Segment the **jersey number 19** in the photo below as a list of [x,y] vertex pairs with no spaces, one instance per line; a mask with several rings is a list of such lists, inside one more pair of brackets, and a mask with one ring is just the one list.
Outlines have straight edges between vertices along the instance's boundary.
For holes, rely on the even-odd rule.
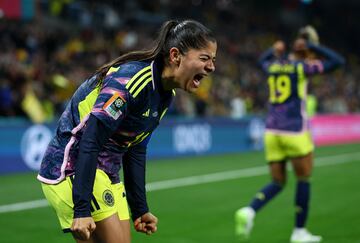
[[270,103],[282,103],[286,101],[287,99],[291,94],[291,80],[289,76],[287,75],[280,75],[278,76],[272,75],[268,77],[269,93],[269,99]]

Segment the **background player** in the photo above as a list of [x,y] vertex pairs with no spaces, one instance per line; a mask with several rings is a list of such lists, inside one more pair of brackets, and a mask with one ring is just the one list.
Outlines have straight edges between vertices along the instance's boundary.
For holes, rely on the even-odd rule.
[[[243,239],[247,239],[251,231],[256,213],[282,190],[286,182],[286,160],[291,160],[297,180],[295,200],[296,212],[295,227],[291,236],[290,242],[320,242],[323,237],[312,235],[305,227],[309,209],[310,189],[310,178],[312,171],[314,146],[312,141],[305,109],[307,81],[306,77],[312,75],[330,71],[345,63],[343,58],[328,48],[307,42],[302,36],[294,41],[292,54],[286,55],[284,41],[278,41],[260,57],[261,68],[266,72],[269,92],[268,114],[266,119],[265,144],[265,155],[269,165],[272,181],[258,192],[248,207],[239,209],[235,214],[236,234]],[[310,51],[325,59],[308,59]]]
[[[216,69],[214,65],[217,45],[211,32],[200,23],[192,20],[181,21],[169,21],[164,24],[152,49],[128,53],[103,66],[91,77],[82,84],[74,94],[59,121],[55,136],[49,145],[41,166],[38,178],[42,183],[42,188],[47,199],[55,209],[63,231],[72,233],[77,242],[130,242],[129,215],[127,205],[128,201],[136,230],[149,234],[157,231],[157,218],[150,213],[146,200],[145,177],[146,148],[152,133],[170,105],[175,87],[191,92],[198,88],[202,79]],[[119,169],[123,166],[126,194],[119,177]]]

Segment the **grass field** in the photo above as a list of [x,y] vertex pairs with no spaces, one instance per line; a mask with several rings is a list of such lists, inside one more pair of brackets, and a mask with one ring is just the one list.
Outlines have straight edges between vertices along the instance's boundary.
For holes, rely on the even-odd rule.
[[[233,217],[235,210],[247,204],[258,189],[268,182],[269,178],[263,159],[263,152],[235,154],[155,161],[150,161],[148,165],[148,199],[151,210],[159,219],[158,232],[152,236],[148,236],[133,232],[133,243],[232,243],[238,242],[234,235]],[[316,152],[315,166],[313,178],[312,197],[310,216],[308,226],[314,233],[322,235],[325,243],[360,243],[360,144],[344,145],[318,148]],[[50,207],[46,206],[19,211],[7,212],[6,205],[43,199],[40,186],[36,179],[34,173],[0,176],[0,242],[8,243],[15,242],[49,242],[53,243],[73,242],[71,235],[62,233],[54,213]],[[288,242],[293,225],[294,219],[293,195],[294,191],[294,178],[290,172],[287,186],[280,196],[276,198],[257,216],[253,233],[250,242],[255,243],[277,243]],[[175,178],[183,178],[174,182]]]

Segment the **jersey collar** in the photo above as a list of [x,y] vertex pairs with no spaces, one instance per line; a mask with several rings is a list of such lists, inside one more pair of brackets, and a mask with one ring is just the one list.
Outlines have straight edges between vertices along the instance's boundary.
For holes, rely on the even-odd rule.
[[[157,89],[160,93],[169,93],[169,91],[164,90],[163,85],[161,81],[161,76],[163,68],[163,64],[161,60],[156,59],[151,62],[152,78],[153,90]],[[171,94],[171,91],[170,92]]]

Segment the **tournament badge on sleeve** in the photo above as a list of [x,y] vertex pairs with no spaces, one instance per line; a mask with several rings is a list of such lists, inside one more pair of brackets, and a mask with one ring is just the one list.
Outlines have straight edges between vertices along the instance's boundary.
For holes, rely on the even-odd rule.
[[126,103],[126,101],[117,93],[115,93],[105,104],[103,108],[105,112],[109,115],[115,120],[117,120],[123,112],[120,110],[124,110]]

